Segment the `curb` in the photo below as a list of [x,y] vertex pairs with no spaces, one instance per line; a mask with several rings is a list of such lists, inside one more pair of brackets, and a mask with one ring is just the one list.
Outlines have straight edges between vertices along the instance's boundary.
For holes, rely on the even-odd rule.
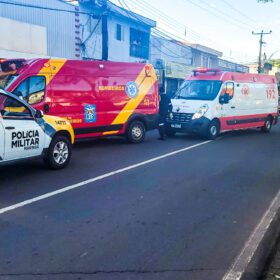
[[242,276],[241,276],[240,280],[251,280],[262,279],[262,278],[267,270],[274,253],[275,253],[275,247],[279,238],[280,232],[280,206],[278,211],[264,234],[264,236],[251,260]]

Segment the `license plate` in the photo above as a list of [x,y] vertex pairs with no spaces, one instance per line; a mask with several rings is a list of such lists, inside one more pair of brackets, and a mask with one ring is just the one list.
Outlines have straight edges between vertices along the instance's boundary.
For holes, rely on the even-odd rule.
[[181,124],[171,124],[171,127],[174,128],[181,128]]

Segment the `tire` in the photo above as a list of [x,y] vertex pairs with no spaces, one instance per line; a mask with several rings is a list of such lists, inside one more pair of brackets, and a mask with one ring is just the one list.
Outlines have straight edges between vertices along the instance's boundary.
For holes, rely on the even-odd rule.
[[261,131],[264,133],[269,133],[271,131],[272,125],[272,119],[271,117],[267,117],[267,118],[263,127],[261,127]]
[[68,138],[64,136],[59,136],[59,135],[54,137],[47,151],[47,155],[44,159],[44,161],[49,168],[54,169],[56,170],[65,168],[69,163],[71,158],[72,151],[72,147],[70,142]]
[[176,131],[171,129],[166,129],[165,134],[169,137],[174,137],[176,135]]
[[129,125],[126,134],[127,139],[129,143],[133,143],[137,144],[143,142],[145,138],[146,130],[144,123],[142,121],[134,120],[136,121],[132,121]]
[[206,138],[209,140],[215,140],[218,136],[220,133],[220,127],[219,123],[215,120],[214,120],[212,121],[211,121],[207,129]]

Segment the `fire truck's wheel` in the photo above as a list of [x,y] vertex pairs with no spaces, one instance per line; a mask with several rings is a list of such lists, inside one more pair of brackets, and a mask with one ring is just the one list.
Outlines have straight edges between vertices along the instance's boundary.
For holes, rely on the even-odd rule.
[[71,157],[72,149],[71,143],[67,137],[58,135],[59,136],[55,136],[50,145],[48,149],[46,157],[44,159],[45,163],[52,169],[61,169],[67,166],[69,163]]
[[272,118],[269,116],[266,120],[264,125],[261,129],[262,132],[265,133],[269,133],[271,131],[272,125]]
[[214,120],[212,121],[211,121],[208,127],[206,135],[207,139],[211,140],[215,140],[218,136],[220,132],[220,127],[218,121]]
[[136,121],[131,122],[127,130],[127,134],[126,134],[128,142],[133,143],[140,143],[144,141],[145,137],[145,135],[146,131],[145,126],[143,122],[139,121],[136,120]]

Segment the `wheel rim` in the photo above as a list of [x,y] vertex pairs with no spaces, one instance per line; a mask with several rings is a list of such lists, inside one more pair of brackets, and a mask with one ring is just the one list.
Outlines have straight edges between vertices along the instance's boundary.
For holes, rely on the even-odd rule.
[[132,134],[133,138],[137,139],[141,138],[143,133],[141,127],[137,126],[134,126],[132,129]]
[[69,151],[68,147],[66,143],[62,141],[58,142],[57,142],[54,148],[53,153],[53,157],[55,162],[60,165],[64,164],[67,160],[69,155]]
[[217,133],[217,127],[213,125],[212,127],[211,125],[210,131],[211,135],[215,136]]

